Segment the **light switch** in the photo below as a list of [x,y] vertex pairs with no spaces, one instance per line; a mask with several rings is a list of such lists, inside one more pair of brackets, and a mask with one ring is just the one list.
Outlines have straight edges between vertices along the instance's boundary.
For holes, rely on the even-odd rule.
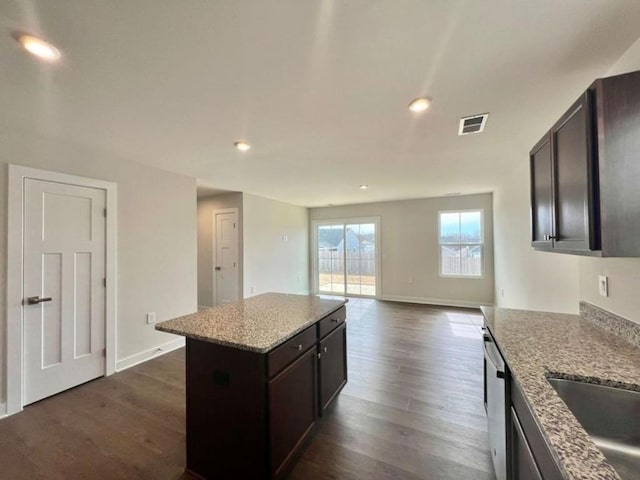
[[600,275],[599,278],[599,294],[604,297],[608,297],[608,277],[605,275]]

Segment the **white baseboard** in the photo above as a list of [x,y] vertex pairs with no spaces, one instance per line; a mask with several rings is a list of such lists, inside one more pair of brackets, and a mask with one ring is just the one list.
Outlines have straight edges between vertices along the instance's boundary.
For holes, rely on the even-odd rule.
[[212,306],[204,305],[198,305],[198,311],[204,310],[207,309],[213,308]]
[[180,338],[153,348],[133,355],[120,360],[116,362],[116,372],[122,371],[147,361],[151,359],[170,352],[179,348],[184,347],[186,342],[184,337],[180,337]]
[[387,295],[380,297],[380,300],[399,302],[409,303],[424,304],[442,306],[474,308],[478,308],[481,306],[493,306],[493,303],[482,302],[482,303],[466,301],[441,299],[418,297],[400,296]]

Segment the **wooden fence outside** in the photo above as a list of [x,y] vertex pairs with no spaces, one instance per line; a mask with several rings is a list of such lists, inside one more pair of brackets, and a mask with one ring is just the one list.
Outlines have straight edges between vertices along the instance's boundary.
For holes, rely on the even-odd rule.
[[[375,251],[362,251],[354,254],[347,254],[347,275],[376,276],[376,262]],[[344,272],[344,251],[322,250],[318,252],[318,269],[320,274],[336,273],[340,273]]]

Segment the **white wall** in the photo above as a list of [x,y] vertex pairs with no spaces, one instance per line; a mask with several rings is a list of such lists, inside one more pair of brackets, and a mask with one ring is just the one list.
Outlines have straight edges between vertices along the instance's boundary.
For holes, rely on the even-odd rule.
[[[493,234],[492,194],[484,194],[372,203],[310,209],[310,220],[320,220],[380,216],[380,235],[382,263],[381,268],[381,298],[448,305],[491,305],[494,300]],[[447,278],[439,276],[438,211],[472,209],[483,208],[485,221],[485,254],[484,277],[480,279]]]
[[70,143],[39,137],[26,131],[16,131],[4,128],[0,145],[0,289],[0,333],[0,403],[5,402],[6,374],[5,351],[6,327],[5,296],[6,289],[7,185],[7,163],[15,164],[115,182],[118,186],[118,258],[117,359],[121,360],[179,338],[172,335],[155,331],[152,325],[146,325],[145,312],[156,311],[158,321],[195,311],[197,285],[196,266],[196,179],[170,173],[118,158],[105,152],[93,150],[78,143]]
[[523,148],[520,152],[513,154],[518,160],[511,171],[501,173],[499,179],[501,184],[494,194],[495,281],[496,304],[502,307],[570,313],[577,313],[579,304],[578,281],[578,270],[579,260],[577,256],[534,251],[530,244],[530,211],[528,149]]
[[242,290],[243,282],[243,257],[242,246],[243,230],[242,225],[243,211],[242,207],[243,195],[239,192],[223,194],[198,199],[198,306],[213,306],[213,276],[214,256],[213,245],[215,229],[213,215],[214,211],[227,208],[238,208],[238,238],[239,242],[238,259],[239,285],[239,297],[243,298]]
[[[243,236],[244,298],[267,292],[298,293],[308,293],[309,249],[308,227],[309,217],[307,208],[301,207],[248,194],[243,194]],[[283,236],[287,236],[287,241],[283,240]]]
[[[580,290],[580,298],[603,308],[640,323],[640,258],[612,258],[608,259],[592,258],[581,258],[579,264],[580,280],[579,284]],[[640,38],[627,51],[614,65],[609,71],[607,75],[615,75],[640,70]],[[600,297],[598,290],[598,275],[607,275],[609,279],[609,287],[610,297]]]

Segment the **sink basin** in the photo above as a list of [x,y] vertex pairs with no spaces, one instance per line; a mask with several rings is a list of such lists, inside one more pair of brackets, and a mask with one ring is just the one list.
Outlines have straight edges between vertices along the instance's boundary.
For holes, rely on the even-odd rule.
[[594,441],[623,480],[637,479],[640,471],[640,392],[563,379],[549,378],[548,380],[574,415]]

